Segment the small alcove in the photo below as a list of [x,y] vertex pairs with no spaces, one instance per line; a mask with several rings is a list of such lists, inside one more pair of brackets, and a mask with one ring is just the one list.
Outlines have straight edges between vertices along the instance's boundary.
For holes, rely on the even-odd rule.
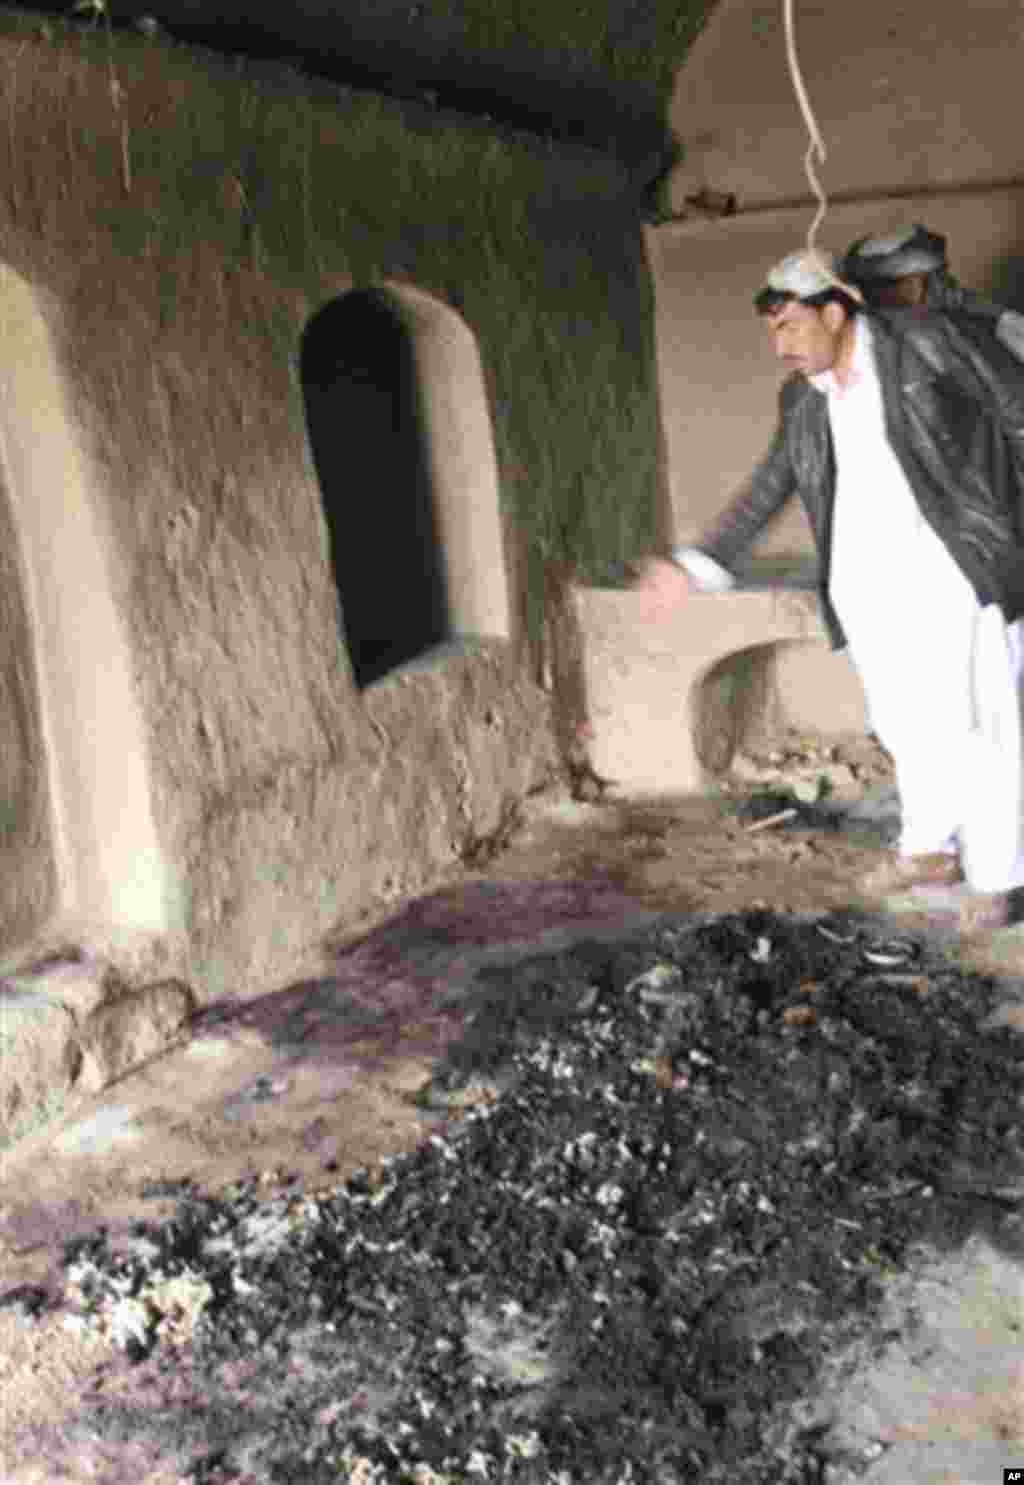
[[357,687],[363,689],[397,668],[464,638],[509,637],[508,588],[502,549],[496,464],[481,366],[474,336],[456,313],[420,291],[388,284],[351,291],[327,303],[311,318],[302,338],[300,366],[310,444],[321,490],[343,625]]

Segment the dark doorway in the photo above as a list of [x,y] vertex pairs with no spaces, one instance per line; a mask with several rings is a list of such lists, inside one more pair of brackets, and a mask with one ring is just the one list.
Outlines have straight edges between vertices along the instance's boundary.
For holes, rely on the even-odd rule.
[[360,689],[451,636],[451,632],[428,451],[411,336],[388,295],[381,290],[356,290],[328,303],[310,321],[303,335],[300,364],[309,436],[329,530],[332,561],[356,683]]

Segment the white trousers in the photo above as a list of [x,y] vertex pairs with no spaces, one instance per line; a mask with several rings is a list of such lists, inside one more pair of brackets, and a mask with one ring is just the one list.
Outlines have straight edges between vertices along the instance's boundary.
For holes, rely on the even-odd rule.
[[943,584],[942,602],[916,614],[913,600],[893,622],[865,622],[863,609],[850,637],[850,653],[862,680],[874,729],[894,759],[903,815],[900,851],[906,855],[958,850],[968,885],[979,892],[1000,892],[1024,884],[1024,749],[1022,745],[1021,700],[1024,675],[1024,624],[1007,625],[998,607],[980,608],[967,582]]

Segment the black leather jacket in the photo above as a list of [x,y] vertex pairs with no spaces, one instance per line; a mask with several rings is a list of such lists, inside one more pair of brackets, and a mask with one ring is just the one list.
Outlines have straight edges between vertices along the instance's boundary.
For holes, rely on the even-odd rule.
[[[983,320],[960,313],[906,311],[868,312],[889,440],[922,512],[972,584],[981,604],[998,603],[1010,623],[1024,614],[1024,366],[994,336]],[[829,595],[832,515],[835,489],[835,471],[826,397],[798,374],[785,382],[780,393],[780,421],[769,452],[741,491],[697,546],[726,568],[743,555],[792,495],[798,494],[807,511],[819,558],[819,594],[833,649],[846,643]],[[908,623],[920,611],[908,604]]]

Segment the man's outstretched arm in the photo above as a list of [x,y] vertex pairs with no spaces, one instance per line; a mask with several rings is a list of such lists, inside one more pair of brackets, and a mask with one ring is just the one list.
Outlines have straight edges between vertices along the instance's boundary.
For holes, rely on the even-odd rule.
[[782,413],[771,447],[743,488],[695,544],[679,544],[671,551],[671,559],[652,557],[639,564],[634,586],[651,599],[652,616],[659,616],[694,592],[723,591],[735,585],[729,567],[747,552],[795,490],[795,477],[789,456],[784,427],[785,408],[792,384],[786,383],[780,401]]

